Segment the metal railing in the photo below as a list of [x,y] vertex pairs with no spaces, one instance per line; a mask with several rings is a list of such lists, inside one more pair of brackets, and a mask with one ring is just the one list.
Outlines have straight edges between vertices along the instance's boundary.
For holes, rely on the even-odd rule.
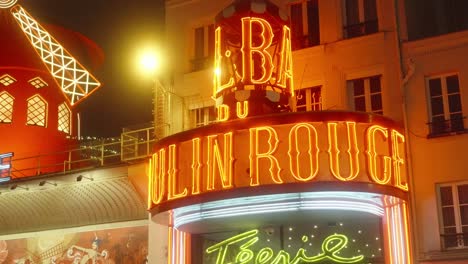
[[152,154],[152,148],[155,141],[154,136],[154,126],[134,130],[124,131],[119,138],[102,139],[80,142],[79,146],[65,151],[41,154],[32,156],[22,157],[14,157],[11,161],[10,177],[13,179],[31,176],[72,171],[109,165],[141,159],[148,157]]
[[361,23],[344,26],[345,39],[346,38],[352,38],[370,34],[378,32],[378,20],[369,20]]
[[452,233],[450,234],[440,234],[442,251],[443,250],[451,249],[468,248],[468,233]]
[[429,126],[429,137],[433,137],[435,136],[448,134],[452,133],[463,132],[465,131],[464,122],[465,117],[461,117],[459,118],[454,118],[446,120],[430,122],[426,124]]

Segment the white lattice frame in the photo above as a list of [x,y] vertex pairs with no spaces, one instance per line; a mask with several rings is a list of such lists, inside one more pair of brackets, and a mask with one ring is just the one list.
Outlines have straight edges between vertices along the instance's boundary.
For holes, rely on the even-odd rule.
[[[45,107],[44,112],[44,126],[42,127],[47,127],[48,121],[48,105],[47,101],[38,94],[36,94],[27,99],[27,117],[26,124],[29,125],[38,125],[36,124],[30,124],[29,122],[30,116],[29,118],[30,112],[30,107],[29,102],[36,97],[37,97],[43,102]],[[40,126],[39,124],[38,126]]]
[[57,84],[62,90],[69,103],[73,105],[86,97],[101,86],[98,80],[93,76],[66,50],[28,13],[20,6],[17,5],[11,9],[11,12],[28,39],[54,78]]
[[[68,134],[71,134],[72,128],[72,114],[70,109],[65,102],[58,106],[58,130]],[[62,130],[60,127],[63,122],[61,122],[61,114],[62,110],[61,107],[65,107],[63,108],[67,111],[66,115],[68,118],[68,119],[66,123],[68,127],[68,131]]]
[[2,91],[4,92],[0,92],[0,99],[2,99],[1,101],[0,102],[0,117],[2,116],[1,112],[2,113],[7,111],[3,111],[3,105],[1,105],[7,101],[3,100],[2,97],[5,93],[12,101],[11,105],[11,109],[8,109],[10,113],[9,118],[9,120],[5,122],[4,119],[0,119],[0,123],[11,123],[13,119],[13,107],[15,98],[10,94],[6,91]]

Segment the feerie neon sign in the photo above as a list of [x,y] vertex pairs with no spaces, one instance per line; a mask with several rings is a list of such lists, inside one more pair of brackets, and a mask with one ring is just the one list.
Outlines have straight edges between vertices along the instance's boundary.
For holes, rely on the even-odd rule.
[[[291,259],[291,255],[286,251],[282,250],[275,254],[271,248],[265,247],[256,252],[250,249],[254,245],[259,241],[258,230],[251,230],[227,239],[212,246],[206,249],[206,253],[211,254],[216,254],[216,264],[225,264],[226,256],[232,249],[232,245],[236,246],[234,250],[238,251],[235,258],[235,263],[243,264],[247,263],[264,264],[290,264],[315,263],[327,260],[333,263],[357,263],[363,260],[365,256],[361,255],[350,257],[345,257],[339,256],[341,250],[347,246],[348,238],[341,234],[337,234],[331,235],[325,238],[321,246],[322,252],[314,256],[307,256],[304,248],[299,249],[293,259]],[[301,239],[305,242],[307,241],[307,236],[305,236]]]
[[182,141],[174,139],[172,143],[158,146],[150,161],[149,172],[149,208],[168,201],[184,198],[203,193],[245,187],[319,181],[351,182],[351,181],[393,186],[404,191],[409,190],[406,181],[404,154],[404,136],[397,130],[378,125],[342,121],[308,122],[255,127],[211,134]]

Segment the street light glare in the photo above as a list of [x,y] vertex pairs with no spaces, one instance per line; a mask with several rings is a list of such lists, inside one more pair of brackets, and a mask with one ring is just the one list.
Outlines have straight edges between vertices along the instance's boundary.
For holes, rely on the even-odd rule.
[[144,52],[140,57],[140,66],[143,71],[148,72],[155,73],[159,66],[159,62],[158,57],[154,52]]

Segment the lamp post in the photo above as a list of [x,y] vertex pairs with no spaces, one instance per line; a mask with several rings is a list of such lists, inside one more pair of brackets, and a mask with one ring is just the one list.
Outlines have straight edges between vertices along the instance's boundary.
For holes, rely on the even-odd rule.
[[161,63],[161,58],[157,54],[157,53],[151,50],[144,50],[139,57],[139,65],[141,70],[146,74],[152,76],[153,86],[153,118],[155,129],[155,135],[156,141],[168,135],[169,124],[168,110],[170,107],[170,95],[161,82],[158,76],[159,71]]

